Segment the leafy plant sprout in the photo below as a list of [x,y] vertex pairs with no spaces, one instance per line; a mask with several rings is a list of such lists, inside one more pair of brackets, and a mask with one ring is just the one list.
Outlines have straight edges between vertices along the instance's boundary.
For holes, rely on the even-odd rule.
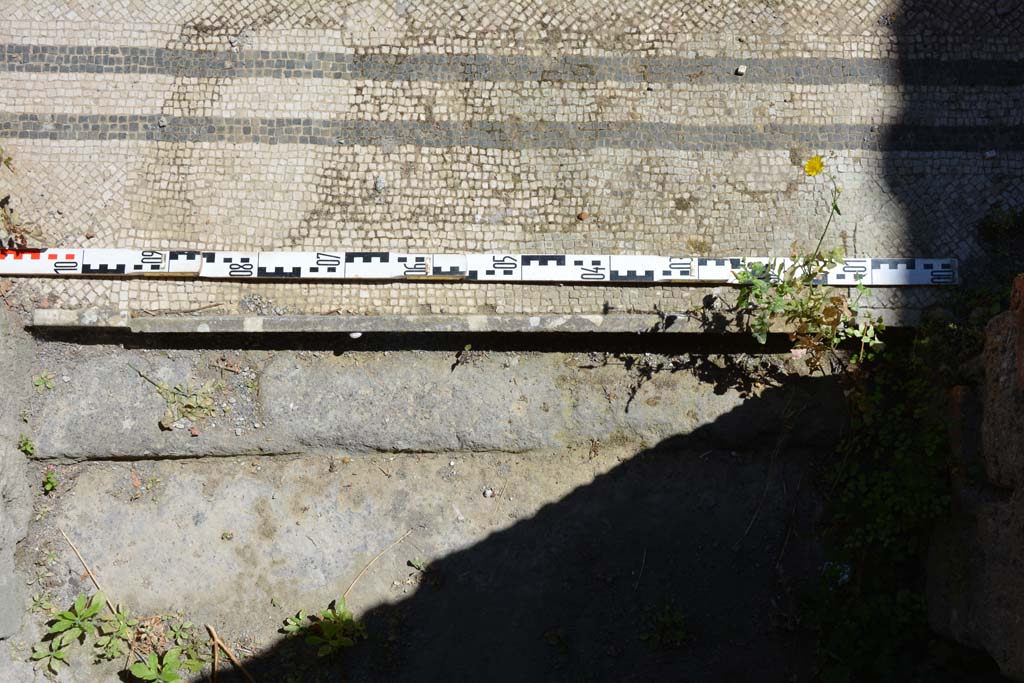
[[47,390],[53,390],[55,387],[54,378],[55,380],[55,373],[44,371],[33,378],[33,384],[36,389],[40,393]]
[[18,439],[17,447],[20,452],[27,456],[32,456],[35,452],[35,444],[29,437],[22,435]]
[[[747,324],[752,335],[761,343],[765,343],[775,321],[780,319],[791,329],[789,336],[811,370],[823,370],[824,364],[845,341],[859,342],[859,350],[851,356],[851,363],[856,364],[870,357],[881,344],[878,334],[884,327],[881,320],[861,314],[859,303],[868,290],[858,281],[855,287],[856,295],[852,298],[826,285],[828,273],[843,262],[841,249],[834,249],[822,254],[821,247],[835,217],[841,214],[839,202],[842,191],[833,175],[829,173],[830,190],[828,218],[813,252],[803,256],[795,256],[789,261],[748,262],[735,274],[742,288],[738,301],[738,308],[749,316]],[[807,177],[816,177],[824,171],[824,162],[820,156],[814,156],[805,163],[804,170]]]
[[57,489],[59,482],[56,473],[56,467],[50,464],[43,473],[42,487],[45,494],[49,494]]

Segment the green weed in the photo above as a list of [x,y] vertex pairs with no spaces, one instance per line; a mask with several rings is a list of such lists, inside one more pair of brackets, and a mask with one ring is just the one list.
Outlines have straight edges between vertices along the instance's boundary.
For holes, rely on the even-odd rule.
[[110,661],[123,657],[127,654],[134,637],[134,628],[138,625],[138,620],[132,617],[128,609],[117,606],[113,615],[102,620],[97,626],[99,634],[94,643],[94,653],[97,659]]
[[61,645],[66,646],[76,642],[84,641],[86,636],[94,637],[96,633],[96,623],[98,614],[104,608],[105,598],[101,592],[97,592],[92,598],[88,598],[83,594],[78,595],[70,609],[57,613],[47,633],[51,637]]
[[59,482],[56,473],[56,468],[51,465],[44,472],[42,482],[42,488],[45,494],[50,494],[58,488]]
[[[791,329],[789,335],[796,348],[804,351],[807,365],[811,371],[822,370],[825,363],[833,357],[836,349],[845,342],[854,342],[860,346],[850,359],[854,364],[868,360],[881,345],[878,333],[884,329],[882,321],[860,312],[860,302],[868,290],[858,281],[853,297],[823,284],[829,271],[843,263],[840,248],[822,253],[821,246],[835,217],[841,215],[839,200],[842,191],[833,175],[827,175],[831,185],[828,217],[814,252],[800,256],[795,254],[791,261],[747,262],[735,275],[742,288],[738,300],[738,308],[747,315],[747,325],[754,338],[764,345],[775,321],[781,321]],[[824,163],[820,157],[814,157],[804,166],[808,176],[816,176],[824,170]]]
[[33,377],[33,385],[38,393],[48,390],[53,390],[55,387],[55,374],[53,373],[44,371],[40,374]]
[[328,656],[352,647],[359,641],[367,638],[365,627],[346,609],[344,597],[330,603],[329,608],[316,615],[306,615],[302,610],[294,616],[286,618],[281,630],[286,635],[303,637],[307,643],[316,647],[318,657]]
[[165,430],[171,430],[178,420],[185,419],[195,422],[215,414],[214,394],[225,386],[222,381],[210,380],[200,385],[190,382],[177,384],[173,386],[166,382],[154,380],[146,373],[130,365],[140,377],[154,386],[166,405],[164,416],[159,421],[159,426]]
[[51,640],[34,645],[31,660],[35,661],[38,665],[43,666],[54,674],[59,674],[61,664],[68,665],[66,659],[69,649],[69,645],[61,645],[59,641],[55,640]]
[[32,603],[30,611],[43,614],[51,614],[55,608],[55,606],[52,601],[52,597],[47,593],[39,593],[31,595]]
[[173,648],[161,655],[151,651],[144,662],[137,662],[129,667],[129,672],[137,679],[144,681],[157,681],[168,683],[183,680],[177,672],[185,666],[181,658],[181,649]]

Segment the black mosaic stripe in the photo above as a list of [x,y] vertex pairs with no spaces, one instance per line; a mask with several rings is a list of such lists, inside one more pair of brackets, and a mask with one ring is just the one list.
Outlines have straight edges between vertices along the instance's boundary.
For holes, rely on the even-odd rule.
[[[903,62],[887,59],[776,58],[772,59],[645,57],[638,56],[594,57],[563,55],[547,57],[482,54],[437,55],[433,54],[402,55],[280,51],[205,52],[178,49],[105,46],[54,46],[4,43],[0,48],[0,68],[9,72],[46,73],[158,74],[204,78],[238,78],[242,77],[441,81],[536,81],[592,83],[603,81],[642,83],[734,83],[834,84],[847,83],[949,86],[1024,86],[1024,60],[960,60],[916,59]],[[734,74],[740,63],[748,67],[743,78]]]
[[657,123],[612,122],[574,123],[546,122],[486,122],[342,121],[301,118],[286,119],[193,117],[177,118],[152,115],[49,115],[0,113],[0,138],[71,140],[137,140],[144,141],[327,145],[384,145],[407,144],[429,147],[471,146],[505,149],[544,148],[590,149],[603,147],[641,149],[711,151],[790,148],[938,151],[1024,150],[1024,126],[1001,126],[833,125],[691,126]]

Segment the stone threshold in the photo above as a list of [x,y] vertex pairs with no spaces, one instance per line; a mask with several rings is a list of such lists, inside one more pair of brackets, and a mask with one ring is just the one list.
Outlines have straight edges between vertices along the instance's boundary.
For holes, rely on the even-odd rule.
[[[283,315],[279,316],[171,314],[133,317],[132,312],[90,308],[86,309],[35,309],[31,326],[38,328],[114,328],[141,334],[327,333],[331,334],[390,333],[571,333],[726,333],[742,331],[728,311],[699,316],[683,313],[652,314],[522,315]],[[920,311],[913,309],[879,309],[871,312],[882,316],[889,327],[915,326],[920,318]],[[787,332],[787,328],[780,326],[776,331]]]

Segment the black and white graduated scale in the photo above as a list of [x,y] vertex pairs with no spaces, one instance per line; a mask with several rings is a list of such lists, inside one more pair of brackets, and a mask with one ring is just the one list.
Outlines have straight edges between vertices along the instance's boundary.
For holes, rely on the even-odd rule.
[[[306,280],[413,280],[552,283],[557,284],[736,284],[736,272],[751,262],[772,263],[775,269],[789,267],[793,261],[784,258],[748,257],[715,258],[679,256],[540,254],[416,254],[381,251],[286,252],[45,248],[18,250],[0,250],[0,276],[67,276],[128,277],[151,276],[192,277],[215,279]],[[957,259],[917,258],[849,258],[828,272],[820,283],[836,286],[866,285],[874,287],[952,285],[958,284]]]

